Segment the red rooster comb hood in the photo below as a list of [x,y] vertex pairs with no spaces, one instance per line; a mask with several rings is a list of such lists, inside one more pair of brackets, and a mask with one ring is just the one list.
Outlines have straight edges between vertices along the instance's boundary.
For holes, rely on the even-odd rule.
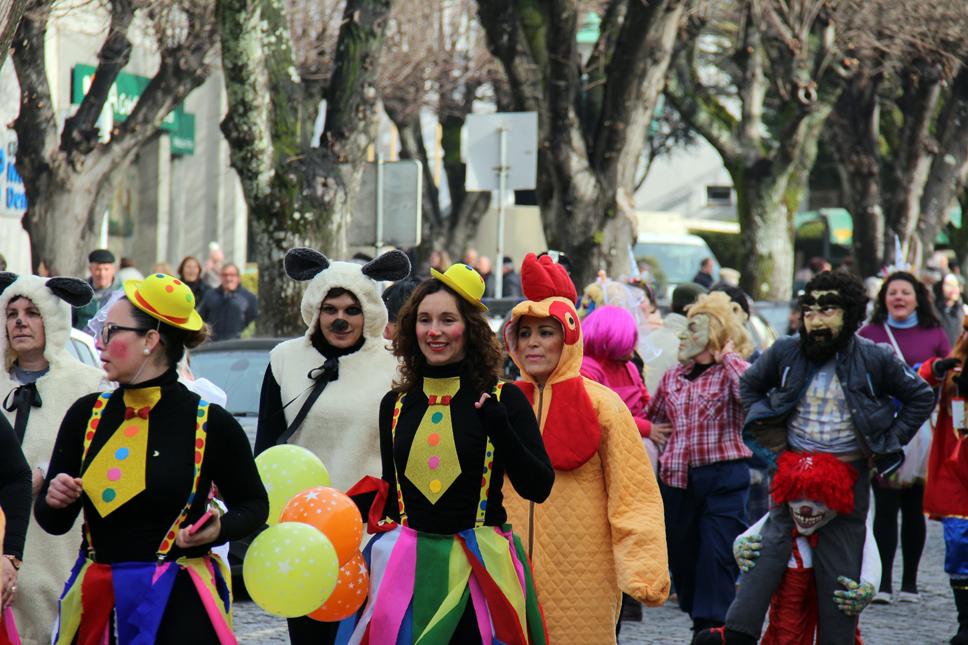
[[771,486],[771,493],[775,504],[784,504],[788,502],[803,499],[818,501],[841,514],[848,514],[854,511],[854,500],[853,487],[858,475],[856,470],[846,463],[829,454],[819,453],[804,453],[788,451],[779,456],[777,470]]
[[[535,408],[546,449],[553,465],[558,470],[572,470],[587,462],[598,450],[601,440],[601,431],[595,407],[586,390],[580,371],[583,349],[580,322],[575,308],[576,290],[565,270],[546,256],[539,259],[533,253],[527,255],[522,265],[521,274],[522,289],[527,299],[514,307],[511,320],[505,329],[505,342],[510,355],[521,371],[523,380],[517,383]],[[528,372],[526,363],[518,352],[518,325],[523,317],[555,319],[562,327],[563,344],[558,364],[543,384],[542,396],[538,396],[536,383]]]
[[521,277],[522,289],[526,298],[533,301],[540,301],[550,297],[563,297],[574,303],[577,299],[577,293],[574,285],[566,271],[561,265],[556,263],[547,255],[537,258],[534,253],[529,253],[524,259],[521,270]]

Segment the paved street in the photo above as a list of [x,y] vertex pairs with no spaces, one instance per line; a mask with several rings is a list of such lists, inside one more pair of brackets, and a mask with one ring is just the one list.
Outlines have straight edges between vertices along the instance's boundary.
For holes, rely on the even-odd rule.
[[[929,520],[927,544],[921,564],[919,582],[922,598],[921,604],[896,604],[888,606],[871,605],[862,615],[861,631],[864,642],[870,645],[939,645],[948,641],[956,630],[956,615],[948,582],[943,570],[944,549],[940,524]],[[664,607],[647,609],[642,623],[624,623],[620,641],[621,645],[668,645],[688,642],[690,636],[690,620],[676,607],[668,604]],[[241,643],[254,645],[288,643],[284,620],[267,615],[250,601],[238,603],[235,613],[236,628]],[[900,579],[900,564],[896,563],[894,577],[896,585]]]

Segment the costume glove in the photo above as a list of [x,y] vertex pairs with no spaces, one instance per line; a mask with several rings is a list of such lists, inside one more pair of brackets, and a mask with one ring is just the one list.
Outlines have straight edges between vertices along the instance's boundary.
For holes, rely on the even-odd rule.
[[934,377],[938,379],[942,379],[948,371],[960,365],[961,364],[961,360],[957,358],[948,358],[946,359],[940,359],[933,362],[931,366],[931,370]]
[[756,560],[760,555],[760,549],[762,545],[762,536],[758,534],[754,534],[749,536],[741,536],[734,542],[733,549],[734,557],[741,571],[745,573],[751,570],[755,564]]
[[850,616],[855,616],[860,614],[863,610],[872,600],[875,594],[874,586],[868,582],[857,582],[846,577],[842,576],[837,578],[838,583],[846,588],[846,591],[842,590],[834,591],[834,602],[843,613]]

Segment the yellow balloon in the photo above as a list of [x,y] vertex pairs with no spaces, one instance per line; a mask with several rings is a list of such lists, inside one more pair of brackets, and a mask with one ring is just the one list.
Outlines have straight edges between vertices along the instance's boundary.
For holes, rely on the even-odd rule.
[[285,522],[268,528],[256,537],[247,550],[243,565],[243,576],[246,587],[253,601],[269,613],[288,618],[306,615],[321,606],[333,593],[339,574],[339,565],[336,551],[326,536],[312,526],[294,522]]
[[322,462],[314,453],[300,446],[285,444],[270,448],[261,453],[256,459],[258,471],[268,494],[270,505],[267,523],[271,526],[279,523],[280,516],[285,506],[292,497],[307,489],[322,486],[331,486],[331,481],[328,471]]

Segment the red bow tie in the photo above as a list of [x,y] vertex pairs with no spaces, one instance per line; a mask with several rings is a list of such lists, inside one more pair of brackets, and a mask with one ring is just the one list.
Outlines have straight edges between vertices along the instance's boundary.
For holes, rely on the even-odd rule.
[[129,420],[137,416],[143,419],[148,419],[149,413],[151,408],[148,406],[146,406],[136,410],[131,407],[126,407],[124,416],[125,420]]

